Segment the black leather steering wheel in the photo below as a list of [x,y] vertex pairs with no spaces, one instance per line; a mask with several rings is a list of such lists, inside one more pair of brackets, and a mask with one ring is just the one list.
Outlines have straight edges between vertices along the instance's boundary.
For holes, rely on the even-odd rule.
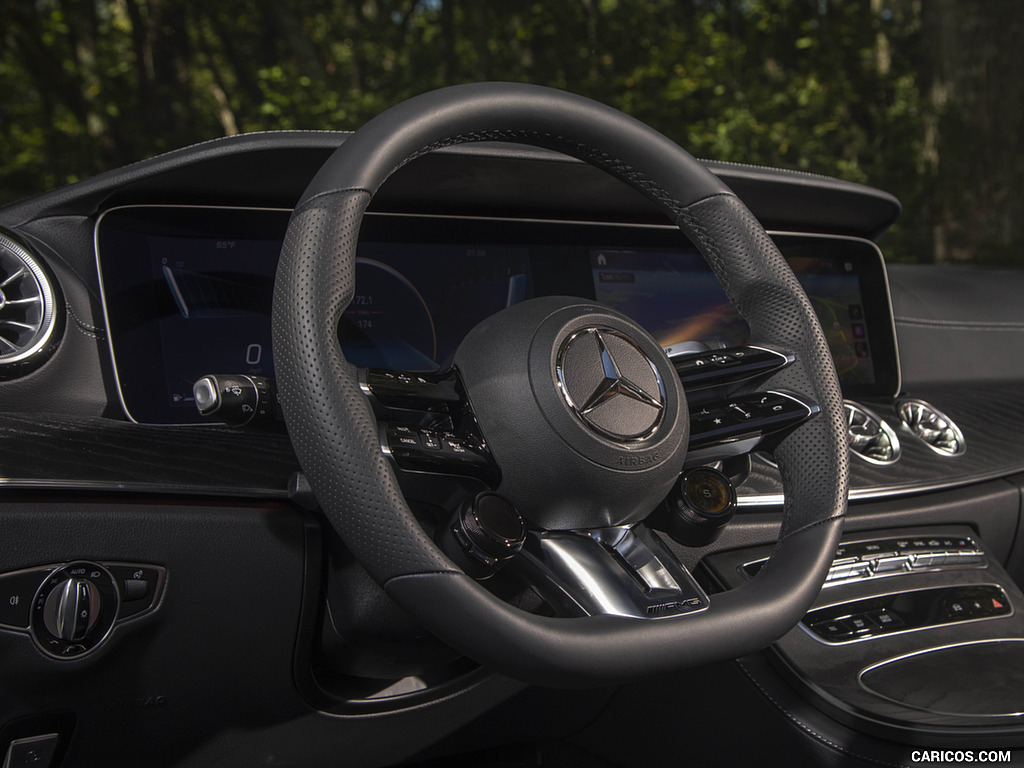
[[[305,191],[291,218],[278,270],[274,294],[273,341],[280,398],[296,454],[326,516],[359,561],[395,601],[443,640],[472,658],[512,676],[549,685],[607,684],[698,664],[738,657],[769,644],[797,624],[820,590],[840,536],[847,495],[848,459],[840,391],[830,353],[809,301],[780,253],[755,218],[727,187],[686,152],[654,130],[610,107],[556,90],[520,84],[474,84],[443,89],[411,99],[368,122],[333,154]],[[556,618],[527,613],[501,601],[447,558],[420,527],[404,499],[389,461],[381,452],[376,418],[338,342],[337,326],[354,293],[356,247],[361,218],[377,188],[399,167],[428,151],[460,143],[490,140],[531,144],[575,156],[618,177],[653,200],[701,251],[751,331],[751,343],[768,343],[796,357],[796,362],[773,375],[770,386],[796,392],[819,405],[820,414],[790,433],[774,451],[784,483],[785,501],[779,545],[761,573],[740,588],[712,596],[709,609],[691,615],[654,620],[607,616]],[[664,477],[679,472],[686,434],[686,409],[676,381],[667,388],[676,420],[651,449]],[[579,463],[600,474],[608,488],[634,482],[628,470],[585,457]],[[650,509],[618,514],[604,511],[598,524],[631,523]],[[539,325],[554,314],[573,315],[572,303],[538,309]],[[468,376],[471,401],[475,380],[482,394],[488,374]],[[536,329],[530,328],[519,340],[527,355]],[[549,382],[534,382],[534,399],[544,399]],[[647,354],[661,366],[665,355],[657,349]],[[558,327],[562,336],[573,329],[571,318]],[[533,433],[520,436],[520,441],[549,439]],[[475,335],[484,338],[498,326],[489,326]],[[512,319],[497,334],[523,320]]]

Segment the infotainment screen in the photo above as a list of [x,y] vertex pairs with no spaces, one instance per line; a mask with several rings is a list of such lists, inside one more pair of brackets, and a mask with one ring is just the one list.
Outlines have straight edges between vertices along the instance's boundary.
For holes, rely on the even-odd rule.
[[[745,343],[749,333],[696,249],[672,228],[377,215],[364,219],[356,263],[356,294],[337,329],[346,357],[355,365],[430,372],[446,362],[470,328],[503,308],[537,295],[588,296],[632,316],[665,346],[693,340],[714,347]],[[288,211],[170,207],[128,207],[106,212],[97,225],[97,255],[115,373],[126,413],[136,421],[151,423],[199,423],[192,400],[192,382],[207,373],[240,373],[273,377],[270,318],[274,278]],[[899,375],[882,258],[873,244],[859,239],[786,235],[774,237],[810,296],[827,335],[846,395],[895,394]]]
[[[718,281],[702,257],[695,252],[599,249],[591,252],[595,298],[637,320],[665,348],[698,339],[712,347],[740,345],[749,342],[749,329],[728,300]],[[783,236],[781,243],[789,264],[809,297],[824,331],[844,390],[877,382],[871,347],[872,341],[865,314],[865,302],[861,276],[864,266],[861,259],[793,255],[800,245]]]

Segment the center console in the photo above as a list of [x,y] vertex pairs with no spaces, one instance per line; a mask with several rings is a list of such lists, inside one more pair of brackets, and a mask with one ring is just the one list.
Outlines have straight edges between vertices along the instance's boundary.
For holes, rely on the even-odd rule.
[[[903,743],[941,735],[1024,737],[1024,595],[970,526],[954,525],[849,533],[837,551],[825,588],[801,623],[772,646],[772,662],[777,669],[821,711],[861,732]],[[762,547],[715,554],[705,559],[711,576],[721,587],[736,588],[752,577],[763,565],[772,548]]]

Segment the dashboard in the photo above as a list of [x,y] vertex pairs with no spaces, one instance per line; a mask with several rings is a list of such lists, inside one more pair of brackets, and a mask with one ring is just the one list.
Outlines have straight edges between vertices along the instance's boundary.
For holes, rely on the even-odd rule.
[[[433,373],[448,361],[469,329],[500,310],[534,297],[564,295],[591,298],[638,321],[672,357],[748,344],[750,333],[699,252],[675,228],[450,217],[423,217],[377,214],[364,222],[356,265],[357,294],[343,316],[338,334],[347,358],[356,366]],[[117,208],[103,213],[96,225],[97,256],[113,362],[126,416],[142,423],[181,424],[203,421],[194,406],[193,384],[206,373],[227,372],[273,378],[274,370],[270,338],[270,315],[274,276],[289,212],[280,210],[146,206]],[[899,370],[889,294],[881,253],[872,242],[859,238],[777,232],[774,238],[807,292],[824,329],[845,392],[856,397],[893,395],[899,390]]]
[[[233,137],[151,159],[0,210],[0,229],[38,264],[55,318],[28,360],[0,364],[0,751],[48,736],[56,766],[301,764],[456,766],[538,763],[534,746],[551,765],[679,765],[679,722],[690,724],[685,747],[694,764],[743,764],[777,753],[793,764],[907,765],[912,746],[1020,751],[1024,557],[1024,414],[1019,397],[1024,376],[1024,277],[1019,272],[885,263],[883,234],[899,214],[899,202],[880,190],[812,175],[710,162],[705,166],[730,185],[767,229],[811,298],[850,406],[851,448],[850,505],[842,544],[826,567],[829,579],[806,619],[763,653],[631,683],[578,692],[528,684],[493,672],[430,635],[395,606],[339,539],[301,473],[290,434],[279,424],[235,428],[198,415],[192,386],[208,373],[275,378],[270,312],[283,235],[301,192],[346,134],[287,133]],[[496,144],[443,149],[404,166],[382,189],[364,220],[357,257],[356,295],[337,331],[346,356],[359,367],[441,376],[463,339],[479,321],[535,297],[572,296],[600,302],[640,322],[678,367],[771,339],[752,338],[697,252],[647,201],[598,170],[555,153]],[[701,602],[748,583],[777,545],[786,493],[770,451],[726,458],[716,467],[735,484],[736,513],[714,541],[687,545],[661,535]],[[445,532],[447,511],[482,489],[473,477],[454,489],[430,473],[406,472],[399,478],[430,536]],[[66,616],[72,638],[47,653],[69,580],[103,632]],[[953,451],[920,437],[941,422],[922,415],[921,402],[957,427]],[[488,586],[538,616],[547,610],[540,597],[494,578]],[[686,392],[691,409],[750,396],[741,386],[709,394],[696,386]],[[900,450],[882,456],[872,422],[889,426]],[[0,310],[3,321],[33,295],[27,280]],[[96,572],[96,603],[79,581]],[[640,753],[623,732],[650,735]],[[736,722],[762,724],[736,739]],[[17,271],[1,262],[0,284]],[[622,560],[636,553],[604,544]],[[954,708],[921,705],[921,695]]]

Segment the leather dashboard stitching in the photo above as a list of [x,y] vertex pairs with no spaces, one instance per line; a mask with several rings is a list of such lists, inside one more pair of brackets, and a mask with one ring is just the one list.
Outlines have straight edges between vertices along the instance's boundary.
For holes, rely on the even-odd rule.
[[66,308],[75,325],[82,334],[88,337],[99,340],[106,340],[106,330],[102,327],[89,325],[80,319],[76,313],[73,307],[69,302],[65,302]]
[[901,317],[897,316],[893,319],[897,324],[930,328],[941,328],[951,330],[988,332],[989,331],[997,332],[1001,331],[1008,332],[1024,332],[1024,324],[1010,321],[1004,322],[970,321]]

